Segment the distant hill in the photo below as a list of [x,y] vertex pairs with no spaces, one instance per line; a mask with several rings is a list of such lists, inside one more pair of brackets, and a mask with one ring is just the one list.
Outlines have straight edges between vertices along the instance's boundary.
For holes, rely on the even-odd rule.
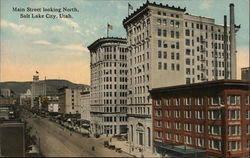
[[[83,87],[89,87],[89,85],[81,84],[76,84],[66,80],[50,79],[50,80],[43,81],[45,80],[39,81],[42,83],[46,82],[46,85],[47,95],[50,95],[57,94],[57,89],[65,86],[70,88]],[[19,94],[24,93],[28,90],[26,89],[31,89],[31,83],[33,83],[29,81],[25,82],[14,82],[10,81],[12,82],[0,82],[0,88],[6,88],[11,89],[14,93],[16,95],[21,95]]]

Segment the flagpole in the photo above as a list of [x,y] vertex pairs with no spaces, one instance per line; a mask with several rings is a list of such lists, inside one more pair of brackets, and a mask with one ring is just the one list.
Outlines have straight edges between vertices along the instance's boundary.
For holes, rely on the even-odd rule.
[[129,2],[128,4],[128,17],[129,15]]
[[107,37],[109,37],[109,24],[107,22]]

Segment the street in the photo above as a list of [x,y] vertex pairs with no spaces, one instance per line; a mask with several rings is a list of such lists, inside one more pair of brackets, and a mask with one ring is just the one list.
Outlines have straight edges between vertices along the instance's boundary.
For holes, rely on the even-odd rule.
[[[128,157],[130,156],[124,153],[119,153],[109,149],[104,148],[103,142],[105,139],[104,137],[100,138],[88,138],[84,137],[77,133],[68,130],[62,127],[58,124],[50,121],[46,118],[36,117],[36,118],[31,116],[29,117],[26,116],[25,118],[28,124],[28,126],[32,126],[33,130],[33,134],[37,136],[37,137],[40,141],[40,149],[43,155],[47,157]],[[92,147],[96,148],[93,152]]]

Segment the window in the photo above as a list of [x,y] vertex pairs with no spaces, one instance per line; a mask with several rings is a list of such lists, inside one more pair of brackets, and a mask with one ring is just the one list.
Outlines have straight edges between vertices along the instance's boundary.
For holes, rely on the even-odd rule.
[[186,49],[186,55],[190,55],[191,51],[190,49]]
[[171,54],[171,59],[175,59],[175,55],[173,51]]
[[202,147],[204,147],[204,138],[198,138],[196,139],[197,141],[196,142],[197,146]]
[[184,98],[184,105],[191,105],[191,98]]
[[167,57],[167,52],[163,52],[163,58],[166,59]]
[[174,27],[172,26],[174,26],[174,21],[172,19],[170,22],[170,26]]
[[180,69],[180,65],[178,64],[176,64],[176,70],[179,71]]
[[185,136],[185,140],[186,144],[192,144],[192,140],[191,136]]
[[176,60],[179,60],[179,53],[176,53]]
[[228,135],[232,136],[241,135],[241,129],[239,125],[231,125],[230,127],[229,125],[228,134]]
[[199,120],[204,119],[204,112],[202,111],[195,111],[196,118]]
[[216,135],[221,135],[221,126],[217,125],[210,125],[208,131],[209,129],[209,134]]
[[190,36],[190,30],[188,29],[185,30],[185,35],[188,36]]
[[164,70],[167,70],[167,63],[164,63]]
[[209,110],[209,114],[208,112],[209,118],[211,120],[220,120],[221,118],[221,111],[219,110]]
[[228,95],[227,100],[228,105],[240,105],[240,96],[229,96]]
[[161,36],[162,30],[160,29],[158,29],[158,36]]
[[221,102],[221,97],[219,96],[213,96],[215,97],[211,97],[211,105],[219,105]]
[[250,111],[248,109],[246,112],[246,119],[249,120],[250,120]]
[[160,40],[158,40],[158,47],[162,47],[162,41]]
[[185,42],[186,46],[190,46],[190,39],[186,39]]
[[157,120],[156,123],[157,127],[162,127],[162,121]]
[[221,149],[221,141],[212,139],[209,139],[209,149],[218,150],[220,151]]
[[161,100],[156,100],[155,102],[156,106],[160,106],[161,104]]
[[162,63],[160,62],[158,62],[158,69],[161,70],[162,68]]
[[250,105],[249,102],[250,104],[250,96],[245,96],[245,105]]
[[175,70],[175,64],[172,63],[171,66],[171,70]]
[[203,133],[204,131],[204,125],[198,124],[196,125],[195,126],[195,131],[198,133]]
[[163,25],[167,25],[167,20],[165,19],[163,19]]
[[162,52],[160,51],[158,51],[158,58],[162,58]]
[[171,31],[171,38],[174,38],[174,31]]
[[163,30],[163,36],[166,37],[167,37],[167,30]]
[[196,97],[196,105],[203,105],[203,98],[202,97],[198,97],[197,99]]
[[192,131],[192,124],[190,123],[185,123],[184,126],[184,130],[189,132]]
[[188,58],[186,58],[186,65],[190,65],[190,59]]
[[[162,132],[158,131],[156,131],[156,136],[157,138],[161,138],[162,136]],[[142,144],[141,143],[141,145],[142,145]]]
[[161,19],[157,19],[157,23],[160,24],[161,24]]
[[185,113],[185,118],[191,118],[192,116],[192,111],[188,110],[190,111],[185,111],[185,112],[184,115]]
[[162,111],[160,110],[156,110],[155,113],[156,116],[161,117],[162,115]]

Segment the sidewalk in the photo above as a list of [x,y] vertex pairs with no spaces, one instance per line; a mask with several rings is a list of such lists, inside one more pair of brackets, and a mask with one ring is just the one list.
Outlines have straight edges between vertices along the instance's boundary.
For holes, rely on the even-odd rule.
[[129,155],[139,157],[137,158],[141,158],[143,154],[143,157],[146,158],[160,158],[160,155],[156,154],[153,154],[149,152],[143,151],[144,152],[139,152],[138,149],[134,149],[134,151],[131,150],[131,152],[129,148],[131,146],[126,142],[128,141],[120,141],[115,138],[112,138],[112,139],[111,143],[109,138],[109,144],[111,145],[115,145],[116,148],[121,148],[121,150]]

